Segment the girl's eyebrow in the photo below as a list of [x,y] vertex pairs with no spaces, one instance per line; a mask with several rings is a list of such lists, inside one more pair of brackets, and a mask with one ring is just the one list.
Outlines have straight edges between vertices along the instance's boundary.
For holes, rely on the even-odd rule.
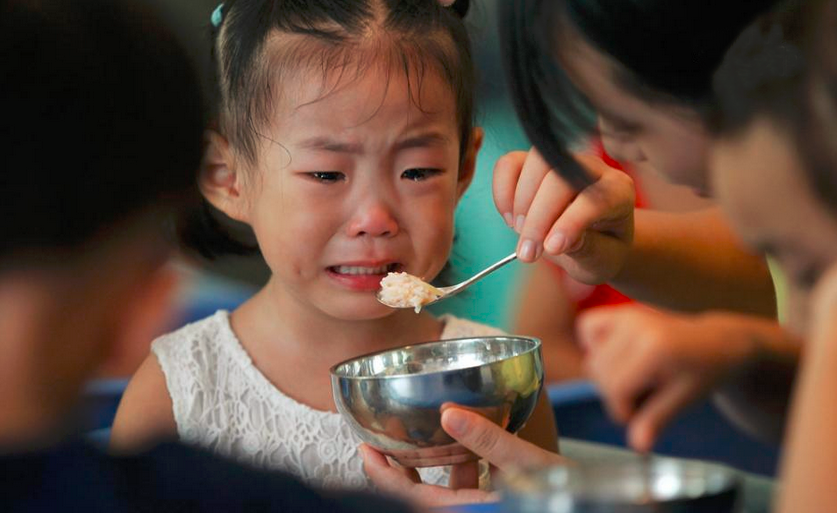
[[326,151],[330,152],[341,153],[360,154],[363,152],[363,148],[361,144],[356,144],[337,141],[327,137],[315,137],[302,141],[299,145],[300,147],[305,149]]
[[433,131],[410,137],[400,141],[396,144],[394,149],[397,151],[413,148],[421,148],[433,146],[437,146],[447,144],[450,140],[448,137],[440,132]]
[[[299,146],[303,149],[352,154],[362,154],[364,150],[362,144],[356,143],[349,143],[336,140],[326,137],[313,137],[299,142]],[[440,132],[432,131],[414,136],[398,141],[394,147],[394,151],[399,151],[412,148],[423,148],[447,144],[451,140],[447,136]]]

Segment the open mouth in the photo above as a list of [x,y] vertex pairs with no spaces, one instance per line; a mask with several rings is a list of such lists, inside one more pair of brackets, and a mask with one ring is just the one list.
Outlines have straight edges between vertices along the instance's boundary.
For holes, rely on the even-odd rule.
[[385,275],[391,272],[398,272],[403,266],[398,263],[393,263],[374,267],[341,265],[328,267],[328,270],[338,275],[351,276],[374,276]]

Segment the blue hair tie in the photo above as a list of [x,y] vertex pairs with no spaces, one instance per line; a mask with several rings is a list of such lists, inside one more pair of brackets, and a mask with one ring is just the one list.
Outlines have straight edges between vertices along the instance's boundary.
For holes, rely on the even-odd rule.
[[214,28],[217,29],[219,28],[223,21],[223,11],[224,3],[220,3],[213,12],[211,16],[211,23]]

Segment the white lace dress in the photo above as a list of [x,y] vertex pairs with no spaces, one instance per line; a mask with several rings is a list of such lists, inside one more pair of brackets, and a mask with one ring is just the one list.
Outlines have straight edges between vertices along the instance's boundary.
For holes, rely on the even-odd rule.
[[[219,311],[212,316],[161,337],[153,343],[152,349],[164,372],[179,436],[183,442],[203,446],[217,453],[257,467],[283,470],[296,475],[310,484],[332,488],[372,488],[362,468],[362,461],[357,449],[360,442],[339,414],[315,410],[283,394],[255,366],[231,328],[228,311]],[[441,339],[504,334],[498,329],[449,316],[443,316],[444,327]],[[444,468],[419,469],[425,483],[446,484],[448,470]]]

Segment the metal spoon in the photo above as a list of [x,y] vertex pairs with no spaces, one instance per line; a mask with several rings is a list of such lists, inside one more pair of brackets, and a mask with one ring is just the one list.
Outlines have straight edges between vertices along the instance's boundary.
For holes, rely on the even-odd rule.
[[[452,286],[437,288],[439,294],[437,298],[422,305],[422,308],[438,302],[453,296],[461,292],[482,278],[511,262],[517,259],[517,254],[513,253],[480,272],[468,279],[458,284]],[[379,302],[392,308],[414,308],[410,306],[395,305],[384,302],[381,298],[380,291],[375,295]]]

